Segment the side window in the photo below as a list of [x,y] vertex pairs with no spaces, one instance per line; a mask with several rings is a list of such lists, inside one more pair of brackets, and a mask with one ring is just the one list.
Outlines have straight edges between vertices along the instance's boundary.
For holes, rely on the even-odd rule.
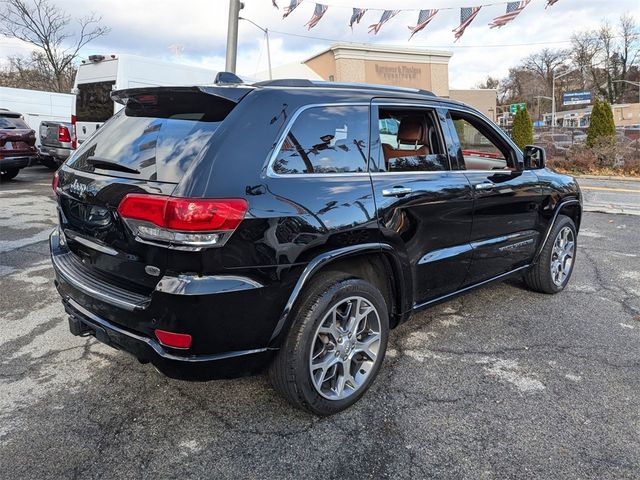
[[272,167],[276,174],[352,173],[367,171],[369,124],[369,108],[365,106],[344,106],[313,107],[305,110],[298,116],[288,133],[277,155]]
[[429,109],[414,108],[407,109],[379,106],[378,111],[378,131],[380,142],[379,157],[377,162],[379,171],[385,172],[438,171],[449,170],[448,158],[443,147],[442,137],[435,112]]
[[512,159],[509,153],[509,148],[501,143],[500,140],[491,134],[491,127],[485,124],[480,120],[469,115],[451,111],[451,118],[461,146],[461,153],[459,153],[464,161],[464,165],[467,170],[513,170]]

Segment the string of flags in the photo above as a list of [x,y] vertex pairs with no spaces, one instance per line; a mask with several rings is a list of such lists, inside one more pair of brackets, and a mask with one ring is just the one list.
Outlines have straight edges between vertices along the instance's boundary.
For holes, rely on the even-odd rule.
[[[523,0],[521,1],[504,1],[470,7],[441,7],[440,9],[419,9],[416,26],[407,26],[410,32],[409,41],[417,33],[423,30],[434,18],[440,10],[448,10],[459,8],[460,12],[460,24],[453,31],[456,42],[461,38],[467,28],[473,21],[483,7],[506,4],[506,12],[496,17],[487,25],[491,28],[500,28],[513,21],[527,6],[532,0]],[[382,14],[377,22],[370,25],[368,32],[374,35],[378,33],[385,24],[402,11],[414,11],[418,9],[407,9],[403,10],[382,10]],[[316,2],[312,16],[305,25],[309,31],[316,26],[326,13],[331,5]],[[353,30],[354,25],[359,25],[367,10],[380,11],[380,9],[352,8],[352,13],[347,25]],[[283,8],[283,19],[288,17],[304,0],[289,0],[289,5]],[[559,0],[546,0],[545,9],[555,5]],[[278,0],[270,0],[274,8],[279,9]]]

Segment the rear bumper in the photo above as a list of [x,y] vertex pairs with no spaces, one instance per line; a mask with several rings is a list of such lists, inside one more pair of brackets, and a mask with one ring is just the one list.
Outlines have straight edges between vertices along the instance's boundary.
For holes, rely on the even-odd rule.
[[0,169],[12,169],[16,168],[21,169],[29,166],[33,163],[35,163],[36,157],[22,156],[17,156],[15,157],[0,157]]
[[[76,335],[92,335],[105,344],[130,353],[144,363],[151,362],[163,373],[174,378],[197,380],[237,377],[257,373],[266,367],[277,350],[269,345],[269,340],[278,317],[269,313],[274,310],[272,289],[278,290],[278,285],[266,287],[257,282],[250,283],[242,277],[227,276],[211,277],[164,277],[149,296],[124,290],[101,279],[79,261],[67,246],[65,237],[56,228],[50,238],[51,256],[55,274],[55,283],[70,319],[70,331]],[[153,332],[158,329],[193,335],[193,344],[189,350],[179,350],[160,344]]]
[[41,154],[46,156],[50,156],[62,162],[67,159],[70,155],[72,151],[70,148],[53,147],[42,145],[40,148]]
[[63,298],[63,303],[66,311],[69,315],[69,327],[72,334],[79,336],[93,336],[102,343],[112,347],[129,353],[135,357],[142,363],[151,363],[161,372],[169,377],[186,380],[201,381],[224,378],[232,378],[256,373],[263,369],[271,360],[275,352],[266,348],[209,355],[197,355],[183,356],[174,354],[162,346],[157,340],[128,330],[110,322],[88,311],[71,298]]

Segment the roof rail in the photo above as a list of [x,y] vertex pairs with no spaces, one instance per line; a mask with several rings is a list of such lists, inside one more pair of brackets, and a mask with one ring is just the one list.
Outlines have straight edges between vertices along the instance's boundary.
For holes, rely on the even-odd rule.
[[350,82],[341,82],[321,81],[302,79],[277,79],[258,82],[253,84],[255,86],[272,86],[295,87],[304,87],[341,88],[349,88],[373,90],[378,90],[394,92],[399,92],[416,93],[431,96],[436,96],[433,92],[426,90],[413,88],[401,87],[386,85]]
[[275,86],[298,87],[311,87],[315,86],[314,82],[306,79],[277,79],[273,80],[270,80],[258,82],[252,85],[259,86]]
[[318,86],[332,88],[357,88],[378,90],[382,90],[406,92],[426,94],[426,95],[435,96],[432,92],[422,89],[379,84],[373,84],[357,82],[341,82],[319,81],[314,81],[313,83]]

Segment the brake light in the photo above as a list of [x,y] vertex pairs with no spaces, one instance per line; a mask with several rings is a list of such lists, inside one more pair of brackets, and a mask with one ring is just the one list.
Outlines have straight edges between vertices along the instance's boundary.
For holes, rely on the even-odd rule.
[[71,118],[72,129],[71,136],[72,137],[71,144],[71,148],[75,150],[76,148],[77,150],[77,132],[76,121],[77,123],[76,115],[72,115]]
[[52,188],[53,192],[57,195],[58,193],[59,175],[57,171],[56,171],[53,176],[52,183]]
[[58,129],[58,140],[61,142],[71,142],[71,135],[68,128],[64,126],[59,126]]
[[191,335],[187,334],[183,334],[165,331],[164,330],[156,329],[155,332],[156,336],[162,345],[180,349],[186,349],[190,348],[192,341]]
[[168,246],[180,246],[197,247],[222,245],[238,226],[245,216],[248,206],[244,199],[194,199],[142,194],[127,194],[118,206],[118,212],[136,236],[142,239],[156,241],[169,244]]

